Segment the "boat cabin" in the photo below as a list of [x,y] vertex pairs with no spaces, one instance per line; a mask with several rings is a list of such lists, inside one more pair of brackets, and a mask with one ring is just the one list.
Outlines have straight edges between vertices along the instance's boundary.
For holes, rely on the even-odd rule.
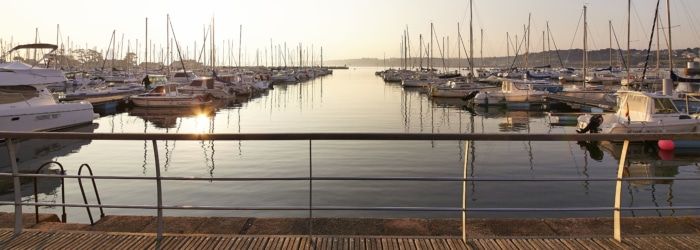
[[191,81],[189,85],[191,87],[200,87],[208,89],[214,89],[214,78],[210,77],[200,77]]
[[618,98],[618,102],[620,105],[617,112],[620,117],[624,117],[629,116],[630,121],[647,121],[651,120],[652,116],[664,114],[681,114],[673,102],[671,97],[656,93],[638,92],[620,92]]

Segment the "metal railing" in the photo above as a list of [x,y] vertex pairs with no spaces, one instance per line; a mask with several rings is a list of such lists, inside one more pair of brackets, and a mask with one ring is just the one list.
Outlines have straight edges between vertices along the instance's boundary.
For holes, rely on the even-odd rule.
[[[161,241],[163,233],[163,211],[184,209],[193,210],[290,210],[309,211],[309,240],[313,233],[312,227],[313,211],[332,210],[344,210],[361,211],[365,210],[388,211],[449,211],[462,213],[462,239],[466,240],[466,216],[468,211],[613,211],[614,227],[614,239],[621,241],[620,211],[627,210],[700,209],[700,206],[668,207],[621,207],[622,182],[634,180],[700,180],[700,178],[684,177],[623,177],[627,151],[630,141],[680,140],[700,140],[700,133],[628,134],[414,134],[392,133],[303,133],[281,134],[132,134],[57,132],[0,132],[0,138],[5,138],[10,159],[15,159],[15,150],[14,141],[21,139],[64,139],[152,141],[154,151],[155,177],[117,176],[107,176],[93,175],[90,169],[90,176],[76,175],[28,174],[19,173],[17,163],[11,160],[12,173],[0,173],[0,176],[9,176],[13,178],[14,202],[4,202],[0,201],[0,205],[12,205],[15,209],[15,235],[19,235],[22,231],[23,206],[56,206],[67,207],[102,208],[132,208],[157,210],[157,239]],[[342,176],[318,177],[313,175],[313,167],[310,159],[308,168],[309,176],[291,177],[240,178],[228,177],[161,177],[161,167],[158,155],[158,140],[180,140],[189,141],[212,140],[234,140],[269,141],[292,140],[309,142],[309,157],[313,156],[311,144],[315,141],[341,140],[346,141],[465,141],[464,172],[462,176],[440,177],[346,177]],[[467,176],[467,165],[469,161],[469,141],[622,141],[623,147],[616,177],[602,178],[481,178]],[[467,181],[490,181],[497,182],[520,181],[582,181],[615,181],[616,185],[614,205],[607,207],[524,208],[467,208]],[[329,181],[397,181],[462,182],[462,207],[369,207],[347,206],[314,206],[312,198],[313,190],[313,181]],[[251,181],[308,181],[309,202],[308,206],[223,206],[195,205],[181,206],[163,205],[162,184],[164,180],[171,181],[228,181],[232,182]],[[89,179],[93,181],[97,179],[136,180],[156,181],[157,204],[150,205],[102,204],[88,204],[83,190],[83,198],[86,204],[68,203],[59,204],[34,201],[35,202],[22,201],[20,182],[21,177],[40,178],[60,178]],[[99,196],[95,186],[95,194]]]

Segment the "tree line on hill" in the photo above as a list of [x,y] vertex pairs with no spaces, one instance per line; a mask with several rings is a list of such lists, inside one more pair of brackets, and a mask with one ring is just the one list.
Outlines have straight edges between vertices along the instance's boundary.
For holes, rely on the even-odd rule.
[[[554,68],[564,67],[577,68],[583,68],[583,49],[572,49],[571,50],[553,51],[529,53],[527,57],[523,55],[514,56],[490,57],[481,58],[475,56],[474,63],[476,68],[491,68],[495,67],[504,68],[512,67],[521,68],[529,68],[549,65]],[[623,68],[625,64],[633,68],[643,67],[646,61],[648,68],[655,68],[658,62],[660,68],[668,68],[669,64],[668,55],[668,50],[662,50],[657,54],[656,50],[649,51],[645,50],[630,49],[629,55],[631,63],[627,63],[628,50],[615,50],[604,49],[600,50],[588,51],[588,68],[602,68],[611,66],[615,68]],[[358,59],[332,60],[323,63],[329,65],[346,65],[350,67],[374,67],[382,69],[387,68],[404,68],[404,63],[408,69],[429,68],[428,58],[389,58],[385,59],[373,58],[360,58]],[[700,47],[673,50],[674,67],[679,68],[684,68],[688,62],[700,62],[698,58]],[[432,68],[469,68],[469,60],[463,57],[461,61],[457,58],[433,58]]]

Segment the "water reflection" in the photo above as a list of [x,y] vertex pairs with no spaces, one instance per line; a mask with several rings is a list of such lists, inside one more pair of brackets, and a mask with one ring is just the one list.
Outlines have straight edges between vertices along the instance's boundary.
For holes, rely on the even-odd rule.
[[178,119],[188,117],[192,118],[199,117],[212,117],[216,115],[215,107],[209,105],[205,106],[188,107],[176,108],[165,107],[163,108],[143,107],[134,107],[129,110],[129,116],[137,116],[143,119],[144,121],[149,122],[154,126],[158,128],[176,128],[178,124]]
[[[92,140],[59,140],[31,139],[29,140],[13,141],[13,145],[15,150],[15,159],[20,173],[35,173],[43,165],[48,162],[57,161],[58,158],[70,155],[79,152],[82,147],[90,144]],[[55,200],[61,181],[57,178],[38,178],[38,192],[46,196],[41,200],[47,201],[51,201]],[[9,201],[13,200],[13,186],[12,177],[3,177],[0,177],[0,200],[4,200]],[[7,143],[0,144],[0,172],[7,173],[12,172]],[[23,197],[27,197],[33,195],[34,189],[33,182],[33,178],[21,178],[21,188]],[[60,130],[66,132],[75,132],[92,133],[98,127],[98,123],[94,123],[63,130]],[[41,174],[62,174],[60,170],[54,164],[41,169]]]
[[[29,172],[34,171],[46,162],[53,161],[55,158],[69,155],[78,152],[81,147],[90,144],[91,140],[80,140],[76,139],[70,140],[31,139],[27,140],[13,141],[15,152],[15,157],[19,170],[25,172]],[[7,143],[0,144],[0,172],[11,172]],[[75,132],[92,133],[100,125],[95,123],[85,125],[59,131],[66,132]]]
[[[651,143],[630,143],[627,154],[625,163],[626,167],[625,172],[625,177],[674,177],[678,175],[680,166],[697,165],[700,161],[700,154],[683,154],[668,158],[664,155],[666,152],[658,150],[655,142]],[[615,160],[619,161],[622,153],[622,143],[604,141],[600,143],[600,148],[612,156]],[[667,184],[671,184],[673,180],[634,180],[629,183],[636,185]]]
[[[700,162],[700,154],[692,153],[667,156],[668,152],[662,151],[658,149],[655,142],[647,142],[645,143],[631,143],[629,144],[623,171],[623,177],[632,178],[673,177],[681,175],[683,167],[689,166],[693,166],[697,167]],[[627,200],[627,205],[631,207],[638,206],[650,206],[654,207],[667,206],[682,206],[687,204],[674,204],[674,185],[686,185],[690,183],[681,181],[677,183],[672,180],[629,180],[625,182],[628,196],[622,198]],[[590,153],[592,158],[596,155],[602,159],[602,152],[605,152],[619,162],[621,157],[623,144],[618,142],[601,141],[603,142],[578,142],[586,151]],[[667,212],[671,216],[677,211],[673,210],[656,210],[655,213],[660,216]],[[633,210],[629,212],[634,216],[650,212],[644,211],[635,211]],[[678,203],[682,203],[686,201],[681,199]]]

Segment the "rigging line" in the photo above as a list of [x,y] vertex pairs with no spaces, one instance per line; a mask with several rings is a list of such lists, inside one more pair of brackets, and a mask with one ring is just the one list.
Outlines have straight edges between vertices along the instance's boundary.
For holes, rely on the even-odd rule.
[[527,36],[523,36],[523,40],[522,41],[517,47],[517,49],[515,49],[515,53],[513,61],[510,66],[510,69],[512,69],[516,62],[518,58],[518,54],[522,45],[523,46],[524,42],[525,44],[525,38],[526,40]]
[[557,56],[558,59],[561,67],[564,68],[565,66],[562,61],[561,56],[560,54],[557,46],[553,35],[549,27],[550,26],[547,26],[547,30],[553,44],[554,45]]
[[[642,79],[645,79],[650,53],[654,35],[654,30],[656,29],[656,25],[659,14],[659,8],[660,0],[657,0],[657,3],[655,11],[654,20],[652,27],[651,37],[650,37],[647,50],[646,57],[642,74]],[[639,84],[639,88],[641,88],[642,84]]]
[[[443,66],[442,64],[444,70],[446,68],[445,57],[443,53],[442,49],[439,42],[437,42],[438,51],[440,52],[440,57],[441,55]],[[438,37],[437,32],[436,34],[436,29],[433,27],[432,31],[435,36]],[[432,58],[431,59],[432,61]]]
[[464,40],[463,39],[462,40],[460,35],[460,37],[460,41],[466,57],[467,57],[468,64],[470,69],[472,69],[475,67],[472,64],[471,60],[469,60],[468,50],[466,48],[464,44]]
[[[184,61],[180,52],[180,47],[178,43],[175,35],[174,28],[170,19],[168,19],[168,24],[169,22],[171,30],[173,33],[173,39],[175,42],[175,46],[177,50],[179,59],[180,59],[181,65],[183,67],[183,71],[188,80],[189,80],[189,76],[186,71],[186,68],[184,64]],[[200,55],[201,57],[201,54]]]
[[569,51],[567,53],[565,60],[568,61],[569,59],[570,54],[571,54],[574,42],[577,40],[577,36],[584,15],[583,10],[582,10],[577,26],[574,32],[574,36],[572,39]]
[[697,18],[697,16],[690,13],[696,13],[696,12],[692,10],[690,5],[685,1],[682,1],[681,4],[683,5],[681,9],[685,11],[687,19],[693,19],[688,22],[693,32],[692,32],[695,37],[695,41],[700,40],[698,29],[695,24],[699,22],[696,18]]
[[626,61],[621,48],[620,45],[619,41],[616,35],[616,33],[614,29],[614,27],[610,27],[612,28],[612,32],[615,39],[616,43],[618,47],[618,51],[620,55],[620,59],[622,60],[622,68],[625,69],[627,68]]
[[633,8],[635,15],[636,13],[636,19],[639,24],[639,25],[641,28],[642,34],[644,37],[648,37],[648,35],[644,32],[647,30],[645,26],[643,24],[641,20],[635,5],[634,6],[634,2],[632,2],[632,10]]

